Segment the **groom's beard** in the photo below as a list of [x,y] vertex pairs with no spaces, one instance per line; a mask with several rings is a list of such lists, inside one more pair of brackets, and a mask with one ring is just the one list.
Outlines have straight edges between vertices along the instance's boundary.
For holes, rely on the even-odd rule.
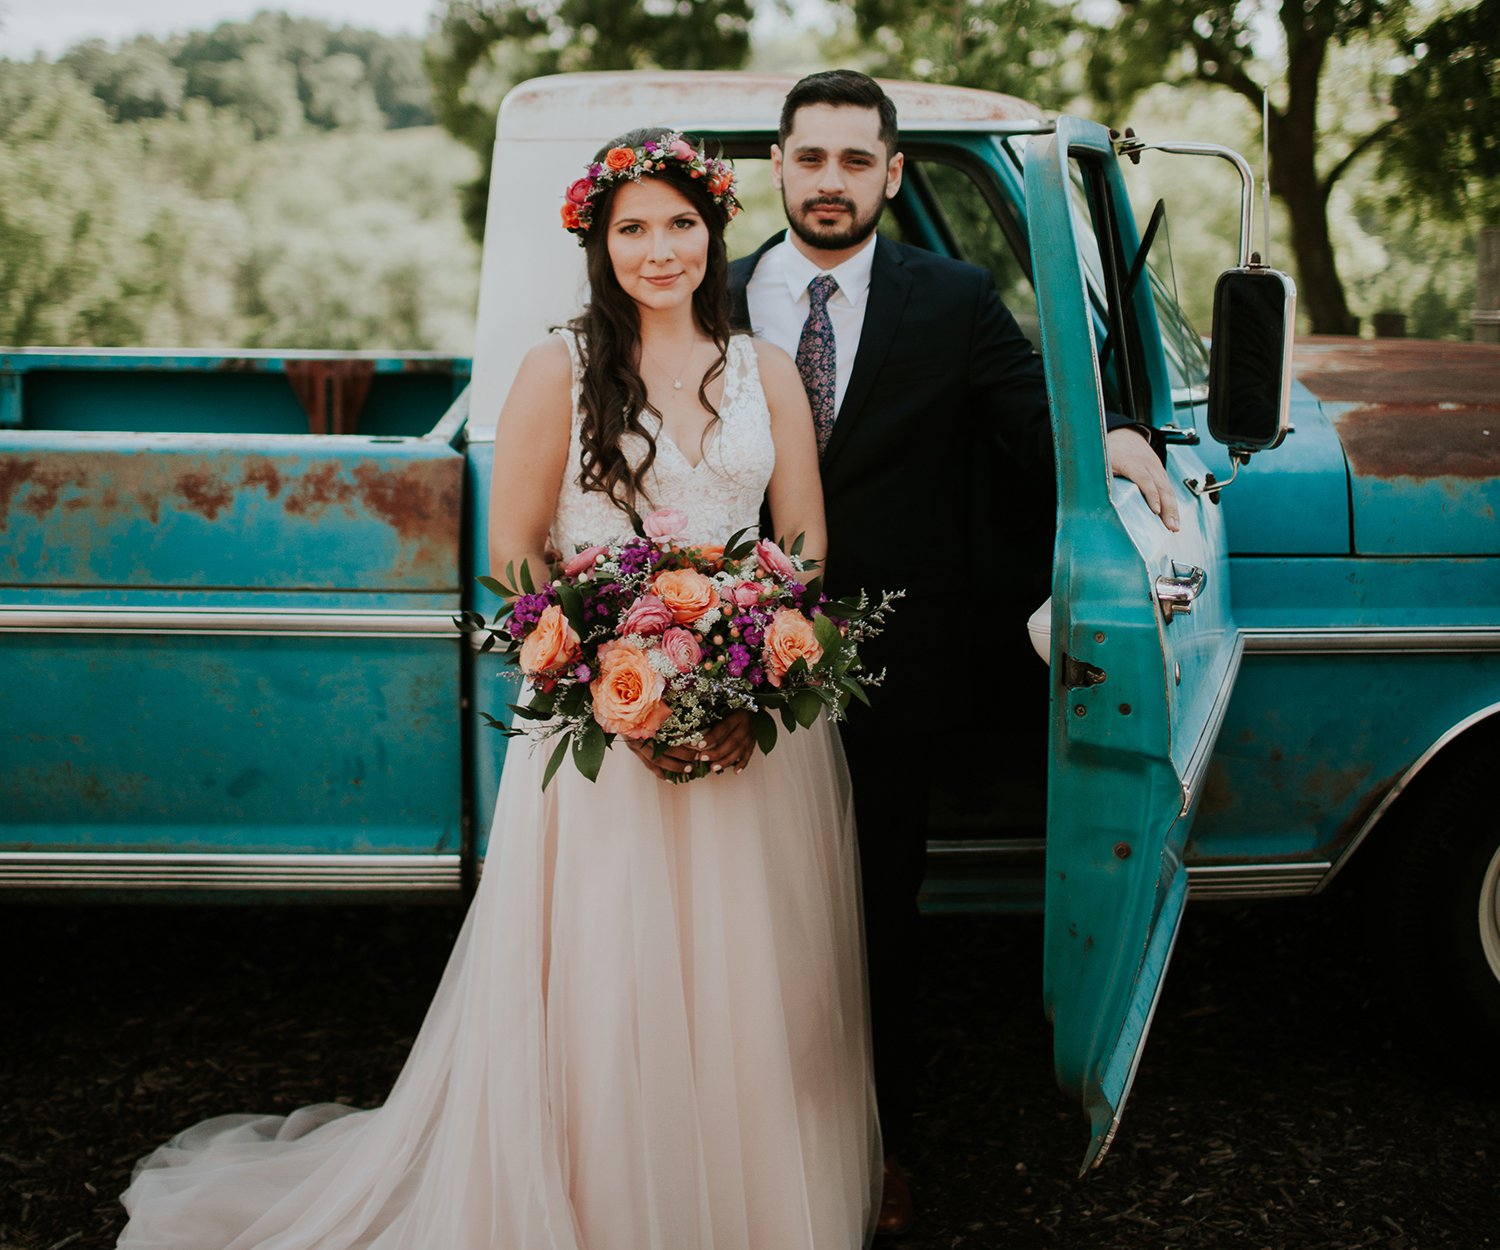
[[[881,199],[867,217],[860,217],[854,201],[844,197],[821,196],[809,198],[795,209],[787,199],[783,188],[783,205],[790,228],[803,242],[816,249],[836,251],[856,246],[864,241],[875,231],[884,209],[885,199]],[[848,224],[841,228],[817,226],[810,217],[819,206],[836,206],[844,209],[848,214]]]

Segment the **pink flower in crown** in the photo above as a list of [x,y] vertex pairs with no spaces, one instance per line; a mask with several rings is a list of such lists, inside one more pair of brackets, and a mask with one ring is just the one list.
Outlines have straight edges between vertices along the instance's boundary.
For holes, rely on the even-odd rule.
[[763,539],[757,542],[755,549],[758,564],[762,571],[770,575],[792,580],[796,579],[798,572],[790,560],[773,541]]
[[565,198],[569,203],[580,206],[587,201],[593,188],[593,184],[590,178],[585,177],[575,181],[566,189]]
[[688,672],[695,668],[702,659],[702,651],[699,642],[692,632],[679,626],[666,631],[661,640],[661,650],[681,673]]
[[666,150],[673,156],[682,161],[689,162],[696,159],[697,153],[685,140],[679,137],[667,146]]
[[642,526],[645,536],[662,545],[685,541],[687,536],[688,517],[682,510],[673,508],[656,510],[644,519]]
[[568,559],[564,565],[564,575],[571,577],[576,576],[593,568],[599,556],[609,549],[603,545],[597,545],[589,547]]
[[635,634],[647,636],[661,634],[675,623],[673,612],[660,597],[653,594],[642,595],[631,605],[621,620],[616,631],[619,635]]

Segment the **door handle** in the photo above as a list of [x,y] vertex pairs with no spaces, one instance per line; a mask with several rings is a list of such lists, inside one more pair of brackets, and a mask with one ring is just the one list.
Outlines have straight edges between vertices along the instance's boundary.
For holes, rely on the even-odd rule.
[[1191,614],[1193,601],[1201,594],[1206,582],[1206,573],[1202,568],[1190,565],[1184,566],[1173,560],[1171,574],[1158,575],[1155,580],[1155,594],[1168,625],[1179,614]]

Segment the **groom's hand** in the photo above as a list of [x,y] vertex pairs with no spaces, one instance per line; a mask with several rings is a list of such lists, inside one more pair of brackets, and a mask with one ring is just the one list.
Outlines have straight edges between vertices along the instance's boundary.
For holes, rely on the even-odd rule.
[[1180,529],[1179,512],[1171,479],[1148,440],[1134,428],[1123,426],[1108,431],[1107,448],[1112,475],[1128,478],[1137,486],[1147,504],[1169,530],[1175,532]]

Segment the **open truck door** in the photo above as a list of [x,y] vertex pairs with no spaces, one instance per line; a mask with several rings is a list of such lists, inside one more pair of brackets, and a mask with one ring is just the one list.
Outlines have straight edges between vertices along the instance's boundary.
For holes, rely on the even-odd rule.
[[1063,116],[1052,133],[1027,142],[1024,173],[1028,223],[1058,461],[1059,510],[1052,589],[1050,739],[1046,857],[1044,1007],[1054,1026],[1055,1071],[1061,1088],[1081,1104],[1093,1128],[1083,1171],[1100,1162],[1118,1126],[1174,945],[1187,893],[1183,852],[1205,770],[1234,684],[1241,648],[1230,605],[1222,506],[1185,484],[1211,481],[1185,435],[1173,433],[1166,459],[1181,515],[1180,532],[1167,531],[1131,482],[1109,475],[1105,414],[1115,413],[1159,429],[1175,425],[1169,372],[1141,244],[1109,132],[1096,123]]

